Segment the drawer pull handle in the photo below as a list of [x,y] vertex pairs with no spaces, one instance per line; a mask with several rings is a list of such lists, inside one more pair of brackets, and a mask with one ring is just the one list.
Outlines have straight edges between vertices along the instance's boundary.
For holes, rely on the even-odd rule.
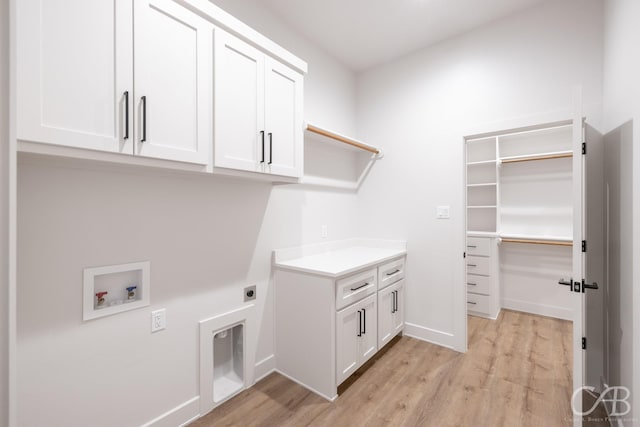
[[261,129],[260,134],[261,134],[262,150],[261,160],[260,163],[264,163],[265,161],[265,131]]
[[400,269],[397,269],[392,272],[388,273],[385,274],[388,276],[394,275],[395,274],[401,271]]
[[355,291],[360,289],[369,285],[369,283],[367,282],[362,285],[355,288],[350,288],[351,291]]
[[474,283],[467,282],[467,285],[474,286],[478,286],[476,285],[478,284]]
[[475,245],[467,245],[468,248],[477,248],[477,246]]
[[469,301],[466,303],[469,304],[476,305],[478,303]]
[[468,267],[477,267],[477,265],[475,264],[467,264]]
[[358,310],[358,317],[359,315],[358,324],[358,332],[357,336],[360,337],[362,336],[362,314],[361,310]]

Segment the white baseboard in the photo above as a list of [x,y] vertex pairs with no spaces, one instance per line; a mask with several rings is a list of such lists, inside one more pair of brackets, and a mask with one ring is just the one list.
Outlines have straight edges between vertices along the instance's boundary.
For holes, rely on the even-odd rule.
[[275,356],[273,354],[269,356],[256,363],[254,373],[255,379],[254,384],[258,382],[262,379],[276,370],[276,363]]
[[[201,415],[199,411],[199,396],[196,396],[191,399],[183,403],[148,422],[142,425],[142,427],[168,427],[185,426],[199,418]],[[275,356],[271,355],[258,362],[255,366],[255,377],[257,382],[271,373],[275,371]]]
[[142,427],[167,427],[184,426],[200,417],[199,408],[199,396],[196,396],[191,399],[170,410],[150,421],[142,425]]
[[540,304],[533,303],[525,301],[510,299],[501,299],[501,307],[504,309],[508,309],[518,311],[549,317],[572,321],[573,319],[573,311],[562,307]]
[[403,335],[407,336],[431,343],[455,350],[455,338],[453,334],[444,332],[410,323],[405,323]]
[[281,371],[277,369],[274,371],[294,382],[300,385],[310,391],[322,397],[330,402],[332,402],[338,398],[337,393],[334,397],[330,397],[312,388],[307,385],[302,383],[294,378]]

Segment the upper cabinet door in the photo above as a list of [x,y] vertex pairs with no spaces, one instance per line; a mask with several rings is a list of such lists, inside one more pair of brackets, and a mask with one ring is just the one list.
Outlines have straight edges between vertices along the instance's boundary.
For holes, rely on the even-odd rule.
[[107,151],[132,153],[132,122],[129,116],[129,138],[126,139],[125,92],[129,93],[130,102],[133,94],[132,49],[132,0],[21,0],[16,2],[17,24],[17,137],[22,140]]
[[215,37],[214,112],[214,165],[219,167],[257,172],[263,172],[266,161],[266,138],[264,124],[264,55],[256,49],[235,37],[223,31],[216,31]]
[[208,165],[211,145],[211,122],[213,26],[205,20],[170,0],[135,0],[134,18],[135,66],[135,155]]
[[275,60],[267,58],[265,66],[266,108],[266,126],[268,141],[268,172],[279,175],[295,177],[302,177],[303,153],[303,76]]

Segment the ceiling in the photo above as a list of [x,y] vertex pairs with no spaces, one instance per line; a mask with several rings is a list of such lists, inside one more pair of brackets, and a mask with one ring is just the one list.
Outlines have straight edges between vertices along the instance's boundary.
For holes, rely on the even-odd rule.
[[290,25],[354,71],[361,71],[393,59],[529,7],[547,0],[260,0],[261,3],[278,15]]

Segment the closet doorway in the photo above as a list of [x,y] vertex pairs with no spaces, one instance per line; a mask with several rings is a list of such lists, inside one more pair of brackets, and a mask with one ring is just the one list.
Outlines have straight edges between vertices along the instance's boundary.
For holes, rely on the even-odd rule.
[[[593,386],[596,392],[602,391],[604,363],[604,325],[603,280],[604,276],[603,149],[602,136],[581,119],[564,121],[465,137],[466,169],[466,219],[467,245],[464,261],[466,272],[467,308],[470,332],[477,317],[503,323],[507,312],[512,322],[503,327],[512,334],[512,348],[524,349],[541,369],[537,377],[519,378],[528,388],[533,382],[542,394],[561,386],[554,398],[566,401],[576,411],[582,411],[581,394],[572,400],[573,393],[584,385]],[[563,385],[554,380],[562,369],[571,371]],[[513,350],[502,349],[509,355]],[[529,374],[536,376],[533,367]]]

